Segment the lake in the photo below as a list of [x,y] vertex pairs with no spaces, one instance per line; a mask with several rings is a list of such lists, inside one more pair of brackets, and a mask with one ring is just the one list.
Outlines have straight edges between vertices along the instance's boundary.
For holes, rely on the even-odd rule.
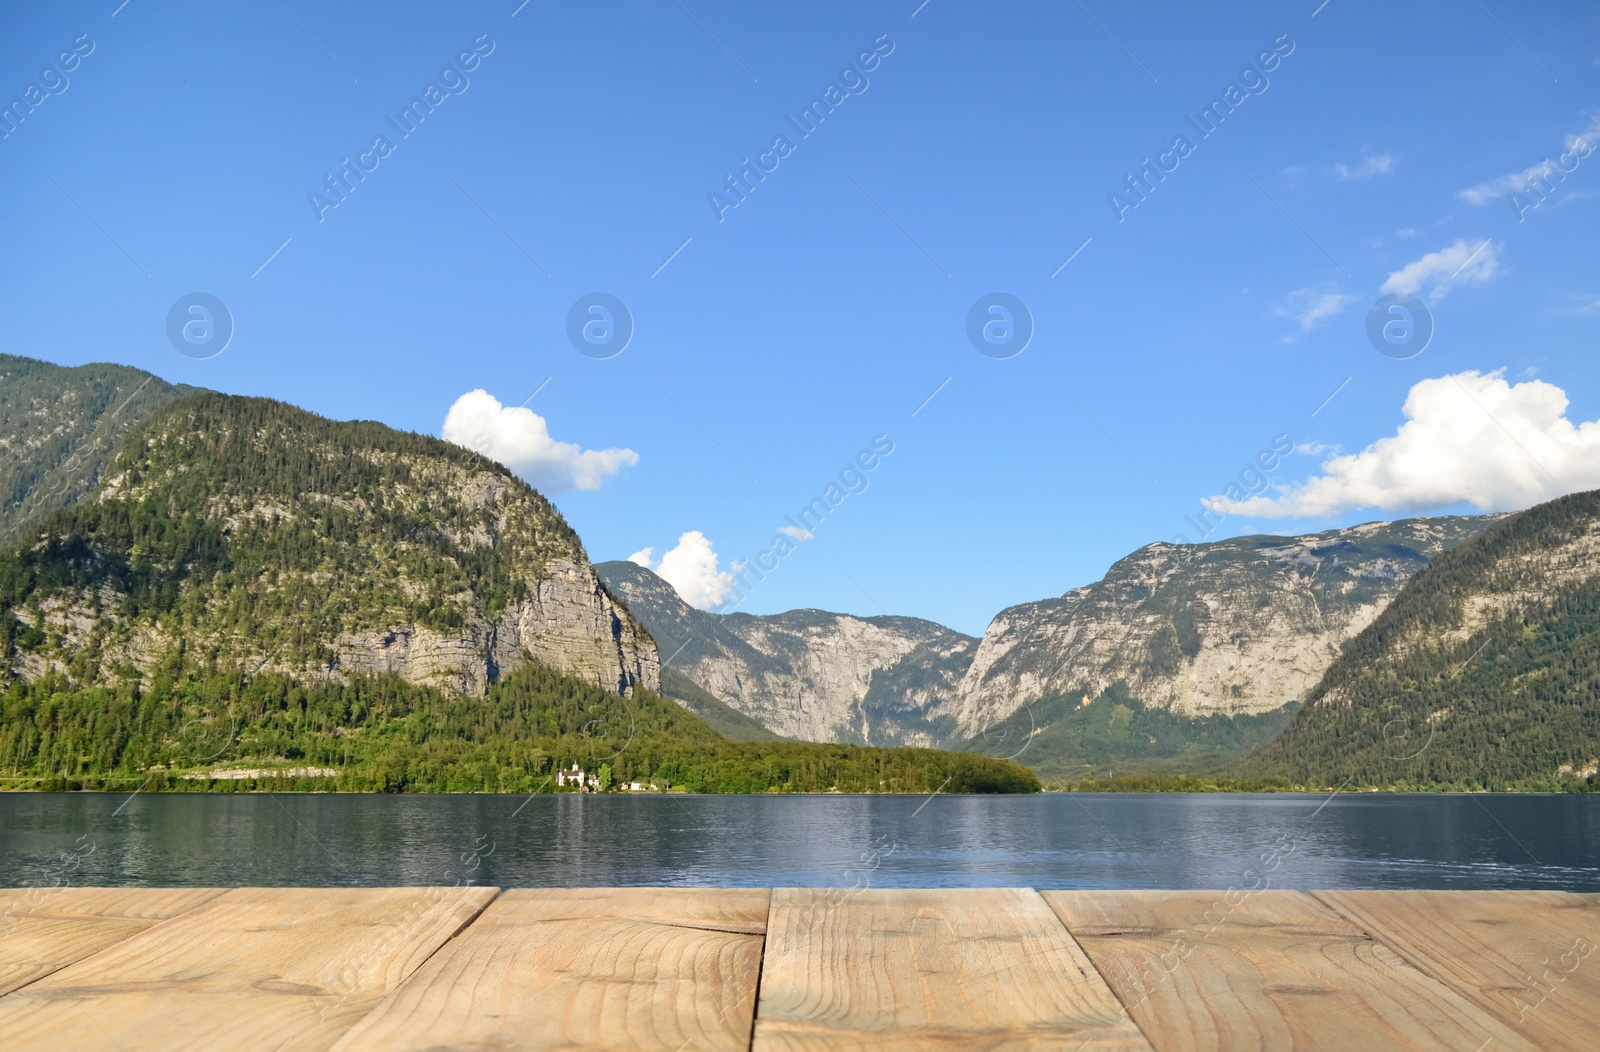
[[0,886],[111,885],[142,886],[380,886],[473,883],[506,886],[647,885],[877,887],[1029,886],[1040,888],[1530,888],[1600,891],[1600,796],[1420,795],[1047,794],[1035,796],[683,796],[150,795],[0,793]]

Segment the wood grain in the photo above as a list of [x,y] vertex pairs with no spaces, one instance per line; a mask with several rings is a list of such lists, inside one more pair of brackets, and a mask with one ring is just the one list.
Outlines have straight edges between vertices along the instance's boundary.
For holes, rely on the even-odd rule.
[[133,889],[56,887],[21,889],[0,889],[0,995],[6,994],[193,908],[221,894],[221,889]]
[[303,1050],[307,1049],[644,1050],[776,1050],[1192,1049],[1590,1049],[1600,1017],[1600,897],[1550,892],[1037,892],[1005,889],[885,890],[550,889],[509,892],[487,908],[495,889],[74,889],[0,890],[0,1048]]
[[1559,892],[1385,891],[1317,892],[1315,896],[1347,916],[1421,970],[1464,995],[1467,999],[1551,1049],[1593,1050],[1600,1027],[1600,898]]
[[1345,918],[1300,891],[1264,890],[1256,892],[1047,892],[1044,896],[1079,941],[1157,1049],[1245,1049],[1364,1050],[1393,1049],[1490,1050],[1533,1049],[1536,1045],[1447,986],[1420,971]]
[[479,888],[348,889],[236,889],[0,998],[0,1033],[8,1050],[77,1048],[223,1050],[325,1049],[491,901],[497,890]]
[[871,1049],[898,1052],[940,1052],[944,1050],[1129,1050],[1150,1048],[1093,967],[1036,891],[1025,889],[898,890],[777,889],[774,893],[753,1047],[756,1052]]
[[506,892],[468,929],[342,1039],[337,1049],[419,1050],[446,1048],[538,1050],[746,1050],[749,1044],[769,895],[766,889],[616,888],[612,889],[532,889]]

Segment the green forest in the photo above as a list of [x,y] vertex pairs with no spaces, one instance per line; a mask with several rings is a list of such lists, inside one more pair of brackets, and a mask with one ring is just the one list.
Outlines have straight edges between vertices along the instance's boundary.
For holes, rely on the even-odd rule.
[[1215,770],[1273,739],[1299,710],[1295,702],[1260,715],[1213,715],[1193,717],[1143,705],[1119,682],[1091,700],[1081,692],[1046,698],[1021,708],[973,739],[967,747],[976,752],[1015,757],[1047,779],[1071,781],[1093,777],[1112,778],[1118,769],[1147,774],[1174,774]]
[[[176,654],[143,686],[75,688],[59,675],[9,683],[0,697],[0,787],[11,789],[153,791],[333,790],[367,792],[554,792],[554,772],[576,763],[614,788],[636,781],[700,793],[838,792],[1036,792],[1041,787],[1031,770],[989,757],[921,749],[887,749],[781,741],[735,742],[721,736],[678,705],[644,690],[624,698],[542,667],[528,665],[494,683],[485,699],[451,695],[388,676],[356,677],[348,683],[298,683],[283,677],[187,672]],[[259,778],[212,779],[211,771],[263,768]],[[338,775],[290,776],[293,768],[337,770]]]

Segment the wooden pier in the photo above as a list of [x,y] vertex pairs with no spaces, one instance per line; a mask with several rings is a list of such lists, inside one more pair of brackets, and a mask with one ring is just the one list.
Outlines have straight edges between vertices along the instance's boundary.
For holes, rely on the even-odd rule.
[[1306,1049],[1593,1050],[1600,1023],[1600,896],[1547,892],[1221,892],[624,888],[511,890],[459,888],[20,889],[0,892],[0,1047],[9,1050],[442,1050],[887,1050],[917,1052],[988,1050]]

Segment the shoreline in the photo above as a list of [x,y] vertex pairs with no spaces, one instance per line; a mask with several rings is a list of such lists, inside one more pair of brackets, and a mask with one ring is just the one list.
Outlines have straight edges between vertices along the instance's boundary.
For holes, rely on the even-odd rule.
[[[401,791],[273,788],[265,787],[215,789],[207,788],[150,790],[136,788],[50,789],[0,785],[0,795],[85,796],[277,796],[284,795],[340,797],[454,798],[469,797],[526,798],[535,796],[631,799],[700,797],[745,798],[826,797],[881,797],[930,798],[938,796],[980,799],[1007,799],[1064,796],[1299,796],[1319,798],[1334,796],[1466,796],[1555,797],[1600,795],[1600,790],[1508,788],[1500,789],[1356,787],[1297,787],[1281,789],[1188,788],[1182,789],[1131,789],[1047,787],[1035,792],[916,792],[804,791],[749,793],[696,792],[685,790],[593,793],[545,790],[531,792],[437,791]],[[237,780],[218,780],[225,784]]]

